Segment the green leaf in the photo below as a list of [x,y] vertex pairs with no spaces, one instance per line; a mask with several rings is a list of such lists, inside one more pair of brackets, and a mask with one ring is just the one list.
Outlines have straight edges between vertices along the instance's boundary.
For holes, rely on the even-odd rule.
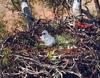
[[3,65],[7,66],[9,63],[9,61],[7,57],[4,57],[2,60],[2,65]]

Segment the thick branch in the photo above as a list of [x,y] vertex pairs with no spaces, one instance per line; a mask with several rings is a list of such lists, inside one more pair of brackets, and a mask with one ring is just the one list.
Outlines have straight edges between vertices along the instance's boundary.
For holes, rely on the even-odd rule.
[[99,0],[94,0],[95,5],[97,12],[97,18],[99,18],[100,20],[100,9]]

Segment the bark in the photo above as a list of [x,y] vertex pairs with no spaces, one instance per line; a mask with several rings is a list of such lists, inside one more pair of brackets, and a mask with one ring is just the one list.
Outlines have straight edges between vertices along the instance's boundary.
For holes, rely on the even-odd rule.
[[94,0],[95,6],[97,13],[97,18],[99,18],[100,20],[100,7],[99,0]]
[[74,0],[72,8],[72,12],[75,17],[80,18],[81,18],[81,0]]

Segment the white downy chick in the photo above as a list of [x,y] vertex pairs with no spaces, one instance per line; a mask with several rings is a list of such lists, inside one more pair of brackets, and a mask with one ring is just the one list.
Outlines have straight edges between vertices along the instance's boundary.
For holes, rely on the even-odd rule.
[[44,45],[50,47],[54,45],[55,43],[55,38],[49,34],[47,30],[45,30],[42,32],[42,36],[40,36],[42,42],[43,40],[44,44]]

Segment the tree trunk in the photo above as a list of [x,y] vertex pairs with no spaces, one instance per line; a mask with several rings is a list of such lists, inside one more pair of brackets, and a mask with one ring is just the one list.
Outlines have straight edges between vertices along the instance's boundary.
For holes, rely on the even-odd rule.
[[81,18],[81,0],[74,0],[72,8],[73,17],[74,16],[78,18]]
[[94,0],[95,5],[97,13],[97,18],[99,18],[100,20],[100,9],[99,0]]

